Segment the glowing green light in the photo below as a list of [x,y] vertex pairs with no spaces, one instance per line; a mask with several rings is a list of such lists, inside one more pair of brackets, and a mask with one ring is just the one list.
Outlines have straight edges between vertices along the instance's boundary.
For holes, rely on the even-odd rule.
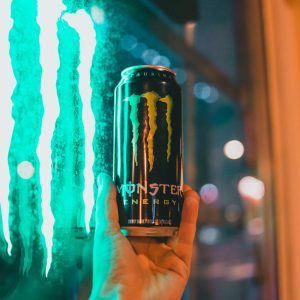
[[[34,196],[31,193],[31,186],[34,181],[37,185],[39,179],[37,174],[33,170],[33,166],[24,161],[28,160],[38,166],[38,159],[36,155],[36,149],[38,142],[43,111],[42,104],[42,99],[40,91],[41,87],[41,67],[39,63],[39,27],[36,20],[37,14],[37,3],[33,0],[28,1],[16,0],[12,0],[11,13],[13,24],[9,34],[11,62],[16,81],[16,85],[12,96],[13,106],[12,114],[15,121],[14,129],[10,147],[9,160],[10,175],[11,179],[10,188],[10,209],[14,211],[18,209],[20,222],[15,222],[17,216],[13,216],[10,220],[10,230],[13,237],[12,243],[14,248],[18,245],[17,232],[20,232],[20,240],[23,249],[22,262],[23,264],[21,270],[26,274],[30,268],[32,260],[34,233],[37,233],[37,238],[41,241],[40,231],[39,227],[41,218],[40,209],[36,209],[37,216],[33,219],[32,215],[30,202],[33,196],[39,198],[39,190],[37,189]],[[41,201],[37,200],[36,206],[39,207]],[[17,175],[18,173],[22,178]]]
[[43,104],[44,112],[41,127],[41,132],[37,149],[37,153],[40,163],[40,178],[42,206],[42,224],[41,229],[45,243],[44,247],[43,272],[47,274],[50,268],[52,260],[53,233],[54,219],[50,204],[51,200],[52,160],[51,161],[52,150],[51,143],[56,121],[59,114],[59,108],[56,89],[57,71],[60,63],[59,59],[58,50],[57,23],[62,11],[65,7],[61,0],[55,0],[50,2],[42,1],[38,1],[38,23],[40,27],[40,34],[39,38],[40,46],[40,63],[42,67],[41,87],[41,91],[43,98]]
[[0,103],[1,121],[5,126],[0,126],[0,137],[1,141],[0,162],[1,178],[0,199],[0,238],[3,242],[3,248],[1,252],[7,252],[11,256],[12,245],[9,227],[9,190],[10,174],[7,160],[14,124],[11,114],[12,110],[12,106],[11,97],[16,83],[11,64],[9,51],[10,49],[10,45],[8,37],[12,24],[11,13],[10,15],[11,7],[11,0],[2,0],[0,3],[0,18],[1,22],[0,31],[0,81],[1,99]]
[[[5,125],[0,131],[2,145],[0,155],[1,182],[0,197],[0,237],[1,253],[11,249],[14,258],[21,248],[21,262],[20,271],[30,274],[32,267],[42,260],[40,274],[53,276],[61,263],[61,271],[65,266],[61,257],[73,264],[76,250],[71,242],[73,232],[79,228],[89,230],[89,225],[94,226],[92,213],[95,195],[94,177],[102,171],[109,173],[112,166],[110,146],[113,118],[112,92],[119,76],[119,71],[116,56],[122,21],[115,17],[115,9],[106,9],[112,6],[110,1],[96,1],[94,6],[82,0],[55,0],[51,1],[33,0],[0,0],[0,18],[5,24],[0,27],[0,77],[1,99],[0,107],[1,119]],[[4,81],[6,90],[2,90]],[[108,24],[107,19],[113,20]],[[12,93],[12,106],[10,97]],[[39,256],[35,257],[37,251]]]
[[166,120],[168,128],[168,138],[167,155],[167,160],[169,161],[171,154],[171,145],[172,131],[171,116],[173,105],[173,101],[171,97],[170,96],[166,96],[166,97],[160,99],[160,101],[166,103],[167,107],[166,116]]
[[138,148],[139,128],[140,122],[139,124],[138,115],[138,104],[140,103],[141,97],[138,95],[133,95],[129,97],[128,100],[131,106],[130,118],[132,123],[133,138],[132,141],[134,156],[135,162],[137,166],[138,163],[137,158]]
[[[74,14],[64,14],[63,17],[79,34],[80,48],[79,52],[80,54],[80,63],[78,67],[79,77],[79,90],[82,101],[82,123],[85,139],[85,167],[84,171],[85,185],[84,190],[85,212],[85,225],[88,232],[90,228],[89,224],[94,204],[94,193],[93,189],[94,179],[93,166],[94,158],[94,154],[92,146],[95,129],[95,124],[93,112],[91,106],[91,99],[92,91],[90,83],[90,70],[92,65],[92,61],[96,45],[94,27],[90,17],[85,10],[79,10]],[[70,149],[70,153],[73,153],[73,149]],[[72,132],[76,132],[73,128]]]
[[[138,150],[139,128],[140,125],[138,117],[139,116],[138,112],[139,106],[141,99],[145,99],[148,108],[149,130],[147,137],[148,160],[151,172],[154,162],[154,136],[156,132],[157,128],[156,118],[157,116],[157,102],[165,103],[167,107],[166,112],[166,120],[168,132],[168,139],[166,157],[168,162],[171,155],[171,144],[172,132],[171,115],[173,106],[173,102],[172,98],[168,95],[164,97],[160,98],[158,94],[153,91],[138,95],[132,95],[123,100],[121,98],[119,101],[118,105],[122,105],[120,101],[122,101],[126,103],[129,102],[131,107],[130,116],[132,127],[132,133],[133,135],[132,144],[135,162],[136,166],[138,163]],[[124,136],[127,136],[127,120],[125,120]],[[125,106],[121,109],[127,110],[123,112],[126,118],[127,114],[128,106]],[[122,119],[120,114],[121,108],[118,109],[119,114],[118,119],[118,123]],[[125,150],[127,143],[125,139],[124,146]],[[123,153],[126,155],[126,152]],[[120,135],[118,138],[120,139]]]
[[148,151],[148,159],[150,167],[150,171],[152,170],[154,162],[154,151],[153,153],[154,145],[154,136],[157,129],[156,119],[157,115],[157,112],[156,105],[159,98],[158,94],[154,92],[147,92],[142,96],[146,98],[148,108],[149,126],[149,132],[147,137]]

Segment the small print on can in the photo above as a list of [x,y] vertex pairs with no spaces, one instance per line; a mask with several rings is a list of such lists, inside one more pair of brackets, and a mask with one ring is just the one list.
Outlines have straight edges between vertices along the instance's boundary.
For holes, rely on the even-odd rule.
[[182,163],[182,113],[181,90],[175,79],[175,73],[170,69],[161,66],[144,65],[131,67],[122,71],[122,78],[115,90],[114,146],[114,178],[117,188],[117,195],[119,214],[119,220],[122,232],[129,236],[173,236],[179,228],[183,202]]

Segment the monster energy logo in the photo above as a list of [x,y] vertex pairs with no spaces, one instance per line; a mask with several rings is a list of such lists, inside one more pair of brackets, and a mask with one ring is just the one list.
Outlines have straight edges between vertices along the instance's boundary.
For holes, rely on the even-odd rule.
[[148,156],[148,160],[150,167],[150,171],[152,170],[154,162],[154,136],[157,129],[157,124],[156,120],[157,116],[157,103],[160,102],[166,103],[167,107],[166,115],[166,119],[168,132],[168,141],[167,145],[166,158],[168,163],[171,155],[171,147],[172,129],[171,116],[173,105],[173,99],[168,95],[165,97],[160,97],[156,92],[152,91],[151,92],[147,92],[140,95],[136,95],[134,94],[124,100],[129,102],[131,107],[130,119],[132,123],[132,128],[133,136],[132,143],[133,147],[135,164],[138,165],[138,161],[137,156],[138,152],[138,148],[139,128],[140,124],[138,118],[138,106],[142,98],[146,99],[147,108],[148,106],[149,129],[147,140]]

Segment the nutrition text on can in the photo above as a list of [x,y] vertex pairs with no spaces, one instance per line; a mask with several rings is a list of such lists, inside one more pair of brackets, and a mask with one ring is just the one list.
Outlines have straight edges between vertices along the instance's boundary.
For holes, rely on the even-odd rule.
[[175,73],[170,69],[164,67],[148,65],[130,67],[123,71],[121,80],[115,90],[114,146],[114,178],[117,188],[118,196],[119,220],[124,233],[130,236],[172,236],[179,228],[183,200],[182,181],[182,113],[181,90],[175,79]]

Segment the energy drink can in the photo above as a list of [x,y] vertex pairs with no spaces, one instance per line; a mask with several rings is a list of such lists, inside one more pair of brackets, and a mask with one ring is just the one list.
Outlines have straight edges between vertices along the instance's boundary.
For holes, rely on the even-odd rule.
[[144,65],[130,67],[122,71],[122,78],[115,90],[114,148],[114,178],[117,188],[117,195],[119,214],[119,220],[123,233],[129,236],[173,236],[179,228],[183,202],[182,177],[182,113],[181,90],[175,79],[175,73],[170,69],[161,66]]

